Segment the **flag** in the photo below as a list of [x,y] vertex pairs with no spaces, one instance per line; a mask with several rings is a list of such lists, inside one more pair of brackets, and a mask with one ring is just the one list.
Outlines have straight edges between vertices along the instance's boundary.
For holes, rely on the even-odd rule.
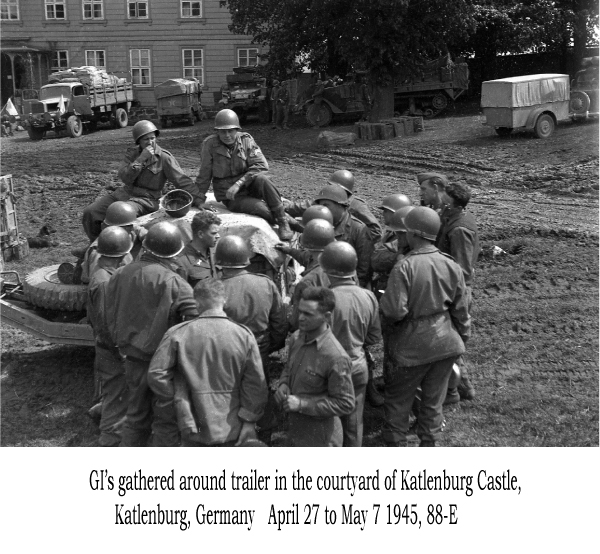
[[63,114],[66,112],[65,101],[63,96],[61,93],[61,97],[60,100],[58,104],[58,110],[59,114]]
[[2,114],[6,114],[14,116],[18,116],[19,114],[13,103],[11,99],[9,99],[4,106],[1,111]]

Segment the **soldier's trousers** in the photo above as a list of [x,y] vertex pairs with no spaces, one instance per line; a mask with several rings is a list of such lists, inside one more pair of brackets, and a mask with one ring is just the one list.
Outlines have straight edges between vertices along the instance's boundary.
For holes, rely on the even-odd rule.
[[452,373],[452,366],[458,357],[455,356],[419,366],[403,367],[395,367],[393,380],[385,384],[384,424],[383,435],[384,442],[406,444],[409,425],[409,417],[417,389],[420,385],[422,390],[420,407],[417,415],[417,433],[422,443],[434,443],[441,438],[443,416],[442,405],[446,395],[449,380]]
[[129,395],[125,374],[124,362],[116,348],[112,349],[106,348],[97,344],[95,348],[95,368],[100,380],[102,403],[99,444],[101,446],[118,446],[121,441],[121,430],[127,411]]
[[227,208],[233,212],[251,214],[262,218],[272,224],[276,221],[274,216],[283,206],[280,193],[267,174],[264,172],[256,175],[251,183],[240,189],[234,200],[225,202]]
[[343,443],[343,433],[340,418],[336,416],[325,418],[318,418],[290,411],[289,417],[288,442],[289,446],[300,447],[341,447]]
[[148,387],[148,369],[151,362],[129,357],[125,358],[125,370],[129,393],[129,400],[126,417],[123,425],[121,446],[131,446],[135,447],[146,446],[151,433],[154,433],[152,446],[180,446],[180,436],[173,402],[159,402]]
[[368,381],[368,369],[365,361],[364,367],[357,368],[353,367],[352,378],[355,396],[355,406],[353,410],[350,414],[341,417],[343,432],[343,447],[362,447],[363,431],[364,427],[363,422],[363,417],[366,393],[366,389]]

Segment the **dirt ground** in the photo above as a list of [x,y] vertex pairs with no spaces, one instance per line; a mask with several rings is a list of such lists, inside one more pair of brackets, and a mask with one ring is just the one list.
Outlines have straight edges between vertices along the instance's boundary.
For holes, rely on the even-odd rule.
[[[468,346],[467,360],[478,397],[447,413],[443,446],[598,446],[598,122],[561,124],[551,138],[542,141],[524,132],[500,139],[476,111],[427,120],[424,131],[413,136],[386,141],[359,141],[353,146],[319,152],[316,146],[318,132],[297,120],[290,131],[274,131],[268,126],[249,123],[245,128],[264,150],[281,193],[290,198],[312,197],[334,169],[349,168],[357,178],[357,195],[365,199],[376,213],[379,200],[393,192],[403,192],[418,202],[416,172],[437,171],[467,182],[474,190],[470,208],[478,220],[483,250],[474,278],[474,334]],[[82,209],[96,197],[119,185],[116,171],[131,137],[129,129],[103,129],[79,139],[48,136],[44,141],[31,142],[24,131],[1,141],[2,174],[12,174],[16,187],[20,232],[33,238],[44,224],[55,227],[55,247],[32,250],[27,260],[5,264],[23,275],[36,268],[74,259],[69,250],[86,242],[80,223]],[[2,323],[1,416],[1,445],[6,446],[94,446],[99,430],[86,414],[92,402],[93,348],[50,345]],[[192,127],[172,127],[161,132],[160,145],[174,153],[189,176],[197,174],[200,143],[211,131],[210,120]],[[381,446],[382,410],[367,407],[365,446]],[[335,125],[327,130],[338,132],[352,131],[352,125]],[[493,258],[492,247],[498,246],[506,253]],[[381,349],[374,352],[381,366]]]

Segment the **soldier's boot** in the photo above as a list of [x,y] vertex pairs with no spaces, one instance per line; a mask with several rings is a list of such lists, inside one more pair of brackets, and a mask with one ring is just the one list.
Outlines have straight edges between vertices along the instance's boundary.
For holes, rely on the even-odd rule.
[[273,215],[278,225],[278,233],[280,240],[284,241],[288,241],[292,239],[293,233],[290,227],[287,218],[287,216],[282,205],[275,210],[273,210]]
[[459,384],[457,390],[461,400],[473,400],[475,396],[475,390],[472,384],[467,376],[462,376]]

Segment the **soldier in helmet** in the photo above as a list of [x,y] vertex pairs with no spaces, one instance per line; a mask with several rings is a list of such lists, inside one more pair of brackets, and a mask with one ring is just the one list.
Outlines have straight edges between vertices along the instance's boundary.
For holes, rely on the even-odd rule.
[[[116,226],[120,227],[130,234],[133,244],[131,253],[127,254],[123,259],[122,265],[129,263],[136,257],[140,250],[142,242],[147,232],[146,229],[136,224],[137,213],[130,203],[122,201],[116,201],[109,206],[106,212],[105,218],[101,225],[101,230],[111,226]],[[85,250],[81,264],[81,283],[89,283],[94,272],[100,255],[97,251],[98,239],[95,239]]]
[[147,373],[151,358],[168,328],[182,321],[196,317],[198,313],[191,286],[177,272],[177,265],[172,261],[184,248],[183,240],[177,227],[172,223],[164,221],[153,224],[143,242],[144,252],[139,260],[121,268],[114,274],[107,286],[107,296],[111,301],[107,307],[106,318],[113,342],[125,358],[125,367],[130,396],[127,414],[122,431],[122,446],[146,446],[152,429],[156,435],[155,446],[175,446],[179,444],[179,434],[172,405],[155,402],[147,382]]
[[118,446],[121,441],[121,428],[127,411],[128,401],[128,391],[125,377],[124,360],[113,341],[105,319],[105,313],[107,301],[106,292],[107,283],[116,270],[122,266],[133,245],[129,232],[118,226],[109,226],[102,231],[97,241],[97,250],[98,258],[95,270],[88,285],[86,308],[88,320],[92,327],[95,339],[95,350],[94,369],[100,381],[101,411],[99,446]]
[[115,201],[125,201],[134,208],[137,216],[155,212],[159,207],[159,200],[163,193],[163,187],[168,179],[176,188],[187,190],[194,198],[194,205],[200,206],[203,202],[198,195],[198,190],[192,179],[183,172],[173,155],[159,146],[156,140],[160,132],[151,121],[141,120],[132,127],[132,134],[135,145],[127,149],[124,160],[118,170],[118,176],[125,184],[84,208],[82,223],[86,234],[91,242],[97,238],[101,230],[101,223],[104,219],[108,207]]
[[363,429],[363,415],[367,385],[369,378],[369,371],[366,353],[366,348],[382,341],[378,302],[373,293],[358,286],[354,278],[357,261],[356,253],[350,244],[343,242],[333,242],[326,246],[320,257],[320,263],[330,282],[329,288],[335,293],[335,306],[331,319],[331,328],[334,335],[350,357],[352,362],[351,373],[355,396],[355,408],[351,413],[342,417],[343,435],[343,447],[362,447]]
[[267,174],[268,164],[262,152],[250,134],[241,131],[237,114],[231,110],[225,109],[218,112],[215,118],[215,133],[204,140],[202,145],[201,164],[196,182],[201,197],[203,201],[211,183],[217,201],[224,203],[229,210],[259,216],[271,223],[276,222],[279,227],[279,236],[281,240],[290,240],[292,236],[279,192]]
[[[367,226],[371,239],[374,243],[380,239],[382,235],[382,231],[381,226],[378,220],[370,210],[366,202],[362,199],[354,195],[355,180],[353,174],[347,170],[336,170],[326,182],[330,185],[338,185],[344,189],[349,200],[348,209],[351,215],[361,221]],[[310,200],[294,202],[284,199],[284,205],[287,212],[294,217],[299,217],[303,215],[304,211],[312,205]]]
[[440,218],[434,210],[424,207],[418,207],[409,212],[404,221],[411,250],[392,270],[386,290],[381,300],[382,323],[387,326],[389,363],[384,367],[385,393],[385,420],[383,439],[389,446],[406,446],[409,418],[417,388],[421,386],[421,400],[417,418],[417,432],[421,446],[435,446],[441,435],[443,417],[442,408],[454,362],[465,350],[465,343],[470,335],[471,320],[468,312],[466,287],[462,270],[451,257],[440,252],[434,245],[440,226]]
[[399,257],[407,253],[408,247],[405,237],[405,229],[402,220],[412,208],[409,198],[402,194],[397,194],[385,198],[381,207],[386,230],[381,240],[375,245],[371,259],[372,270],[377,274],[373,281],[373,289],[376,295],[385,290],[389,274]]
[[[229,319],[223,309],[226,300],[223,283],[217,279],[209,278],[199,282],[193,290],[200,316],[176,326],[167,331],[151,361],[148,373],[148,384],[161,404],[175,406],[179,428],[182,436],[182,446],[228,446],[241,445],[256,438],[255,425],[262,415],[267,398],[267,388],[258,348],[254,336],[248,328]],[[162,442],[167,442],[170,438],[168,434]]]
[[219,278],[221,274],[215,262],[215,248],[220,236],[219,233],[221,220],[214,211],[202,210],[194,215],[191,225],[192,239],[185,247],[180,255],[176,257],[174,261],[179,267],[178,273],[194,287],[200,281],[207,278]]

